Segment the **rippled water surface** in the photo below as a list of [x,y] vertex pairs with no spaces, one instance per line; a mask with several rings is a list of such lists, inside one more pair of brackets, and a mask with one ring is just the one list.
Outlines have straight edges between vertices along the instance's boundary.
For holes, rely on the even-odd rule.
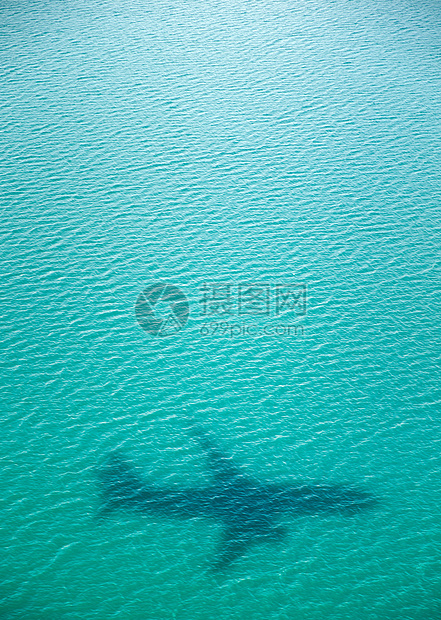
[[[3,350],[1,458],[1,617],[7,620],[172,620],[435,620],[441,617],[440,550],[440,220],[441,10],[437,1],[259,1],[3,1],[0,6],[2,30],[3,206],[1,223]],[[265,482],[348,484],[369,490],[379,501],[375,509],[350,516],[339,514],[290,515],[282,520],[290,535],[282,542],[255,545],[222,573],[210,570],[222,535],[221,524],[202,518],[182,520],[121,510],[101,519],[97,470],[115,449],[141,471],[145,481],[174,489],[211,484],[205,454],[189,428],[195,423],[250,476]],[[140,328],[134,313],[139,292],[158,282],[172,283],[187,297],[190,315],[161,336]],[[306,285],[305,315],[298,302],[277,307],[277,292]],[[238,306],[249,283],[264,305]],[[174,315],[165,299],[153,311],[160,318]]]

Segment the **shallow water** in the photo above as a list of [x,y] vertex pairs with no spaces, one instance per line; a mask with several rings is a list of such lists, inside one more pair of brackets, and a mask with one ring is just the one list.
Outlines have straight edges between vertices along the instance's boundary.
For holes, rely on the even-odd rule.
[[[39,620],[120,618],[126,620],[292,619],[435,620],[441,613],[439,565],[440,537],[439,314],[440,186],[440,10],[436,2],[213,2],[3,2],[3,116],[6,128],[2,162],[6,179],[2,214],[4,378],[2,382],[3,433],[0,440],[3,556],[0,567],[3,619]],[[221,534],[220,526],[200,519],[183,522],[121,511],[102,521],[95,519],[100,506],[96,470],[112,450],[126,454],[150,482],[175,487],[210,483],[203,451],[188,430],[193,419],[250,475],[265,481],[345,483],[366,488],[381,500],[377,509],[350,517],[334,515],[291,516],[282,522],[291,532],[285,543],[254,546],[222,576],[209,571]],[[141,329],[134,312],[139,293],[158,281],[177,285],[189,301],[189,321],[160,337]],[[205,313],[203,283],[229,286],[231,314]],[[306,285],[305,315],[298,303],[277,313],[277,287]],[[267,302],[265,312],[239,312],[240,288],[252,283]],[[158,316],[168,317],[170,306],[164,302]]]

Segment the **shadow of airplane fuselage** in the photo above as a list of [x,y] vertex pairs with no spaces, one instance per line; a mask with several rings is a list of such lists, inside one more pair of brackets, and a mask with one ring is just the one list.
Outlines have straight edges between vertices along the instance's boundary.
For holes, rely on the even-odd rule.
[[319,512],[353,513],[372,506],[375,502],[374,498],[363,490],[341,485],[312,485],[266,484],[247,476],[199,430],[196,437],[206,454],[213,482],[210,486],[175,489],[145,483],[135,470],[123,457],[116,453],[111,455],[99,473],[103,489],[103,504],[100,514],[104,515],[116,509],[126,509],[171,518],[186,519],[204,517],[222,523],[224,530],[224,539],[218,560],[214,564],[214,569],[222,569],[241,556],[250,545],[260,542],[280,540],[285,536],[287,530],[277,525],[277,519],[286,514],[313,514]]

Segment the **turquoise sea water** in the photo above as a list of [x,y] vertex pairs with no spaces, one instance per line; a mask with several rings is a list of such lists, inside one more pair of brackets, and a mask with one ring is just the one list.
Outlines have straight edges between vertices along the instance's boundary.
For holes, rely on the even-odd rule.
[[[440,537],[440,218],[441,10],[437,1],[241,1],[2,1],[3,206],[1,219],[3,354],[0,502],[1,506],[0,617],[9,620],[172,620],[436,620],[441,617]],[[143,470],[146,480],[176,488],[209,481],[204,455],[187,428],[193,418],[251,475],[266,481],[344,482],[365,488],[381,500],[377,509],[351,517],[318,514],[285,519],[290,535],[284,543],[254,546],[222,576],[209,570],[222,531],[203,519],[181,522],[125,512],[97,521],[100,503],[96,469],[117,448]],[[156,338],[139,327],[133,310],[140,291],[159,280],[177,285],[189,299],[190,317],[182,331]],[[201,283],[226,282],[235,298],[240,282],[270,285],[271,317],[202,315]],[[307,284],[307,313],[273,317],[276,285]],[[207,319],[232,325],[297,325],[304,332],[230,335],[229,329],[206,328]]]

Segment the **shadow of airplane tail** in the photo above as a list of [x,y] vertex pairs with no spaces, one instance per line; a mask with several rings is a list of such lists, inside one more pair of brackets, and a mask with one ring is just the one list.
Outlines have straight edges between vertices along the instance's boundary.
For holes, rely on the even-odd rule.
[[137,473],[134,467],[127,462],[118,452],[113,452],[107,459],[105,463],[97,472],[102,488],[102,504],[98,513],[98,517],[102,517],[119,508],[129,507],[136,502],[145,487],[141,478]]

